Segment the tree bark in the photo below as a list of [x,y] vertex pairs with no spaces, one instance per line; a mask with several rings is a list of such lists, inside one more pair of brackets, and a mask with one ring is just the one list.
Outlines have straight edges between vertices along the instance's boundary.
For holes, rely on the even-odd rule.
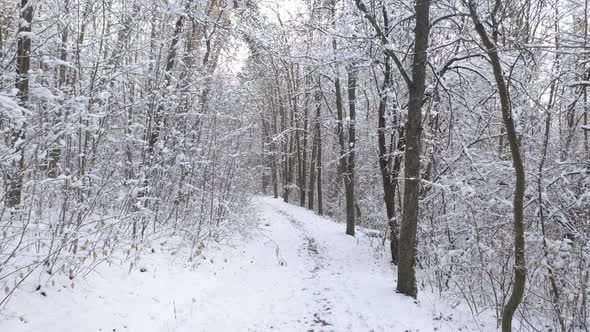
[[415,18],[416,24],[415,28],[414,55],[412,67],[412,78],[409,87],[408,116],[406,124],[406,142],[404,164],[405,171],[403,204],[398,255],[399,259],[398,267],[397,292],[416,298],[417,290],[415,270],[417,224],[418,220],[420,177],[420,145],[422,129],[422,109],[425,87],[427,50],[430,27],[429,14],[430,0],[415,0]]

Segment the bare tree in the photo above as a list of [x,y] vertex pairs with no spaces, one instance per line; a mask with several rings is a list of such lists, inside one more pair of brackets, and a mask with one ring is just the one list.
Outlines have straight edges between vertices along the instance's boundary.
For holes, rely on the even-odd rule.
[[[26,109],[29,96],[29,78],[31,43],[30,33],[33,14],[33,4],[28,0],[21,0],[20,7],[20,18],[18,27],[17,38],[16,72],[17,76],[16,86],[20,106]],[[26,120],[22,120],[14,124],[8,139],[8,145],[14,149],[15,158],[11,165],[12,169],[11,173],[7,175],[7,183],[6,206],[10,208],[19,208],[22,198],[23,174],[25,170],[25,138]],[[19,119],[19,116],[14,117]]]
[[[492,40],[480,20],[475,0],[469,0],[468,5],[471,18],[491,63],[493,70],[501,105],[501,112],[511,152],[516,181],[513,200],[514,246],[514,281],[511,296],[503,308],[502,319],[502,331],[507,332],[512,331],[512,320],[517,308],[521,302],[524,294],[526,279],[525,241],[524,236],[523,203],[525,188],[525,177],[524,166],[520,151],[519,143],[513,119],[510,101],[510,94],[506,84],[498,52],[497,40]],[[492,13],[496,12],[502,6],[502,2],[498,0]],[[498,25],[492,26],[494,36],[498,35]],[[496,22],[493,17],[492,22]]]

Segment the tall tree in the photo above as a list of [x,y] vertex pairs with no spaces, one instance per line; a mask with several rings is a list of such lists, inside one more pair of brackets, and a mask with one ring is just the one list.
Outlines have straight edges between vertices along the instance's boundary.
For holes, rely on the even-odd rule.
[[408,109],[408,114],[405,131],[406,139],[404,162],[404,189],[398,258],[397,290],[402,293],[413,297],[417,296],[416,274],[415,270],[416,252],[416,238],[418,218],[420,182],[420,152],[422,128],[422,108],[425,88],[427,53],[430,28],[429,12],[430,8],[430,0],[416,0],[415,5],[414,54],[412,66],[412,79],[408,83],[409,94]]
[[425,88],[426,74],[427,52],[430,29],[430,0],[416,0],[414,8],[415,12],[414,47],[411,78],[406,72],[401,61],[389,46],[389,40],[379,25],[375,16],[369,12],[362,0],[355,0],[356,5],[373,27],[384,48],[384,52],[392,58],[405,82],[409,91],[408,110],[408,115],[405,127],[406,142],[404,160],[404,189],[401,226],[399,236],[397,286],[397,291],[408,296],[417,297],[417,291],[415,266],[416,256],[416,241],[419,205],[420,179],[420,144],[422,132],[422,108]]
[[[29,78],[31,43],[31,26],[33,15],[33,3],[28,0],[21,0],[20,7],[20,17],[17,35],[16,72],[17,76],[16,87],[18,93],[19,104],[23,109],[27,107],[27,102],[29,98]],[[25,141],[26,120],[20,119],[12,126],[10,136],[8,139],[10,147],[14,149],[13,153],[15,157],[12,162],[10,174],[7,175],[8,178],[6,198],[6,206],[10,208],[19,208],[22,198],[23,174],[25,170],[25,151],[24,147]],[[23,113],[20,117],[24,117]],[[14,117],[19,118],[19,116]]]
[[[516,182],[514,190],[513,201],[514,251],[514,278],[511,295],[508,301],[504,306],[502,316],[502,332],[512,331],[512,319],[524,295],[526,279],[525,240],[524,235],[523,204],[525,189],[525,174],[523,161],[521,155],[517,133],[515,127],[510,101],[510,93],[506,84],[503,71],[498,52],[497,40],[490,38],[484,26],[480,20],[475,0],[469,0],[468,5],[471,18],[492,66],[498,94],[500,99],[500,107],[503,121],[511,153]],[[493,36],[498,36],[498,27],[496,19],[492,17]],[[502,4],[501,0],[496,0],[492,16],[501,8]]]
[[355,235],[355,216],[355,160],[356,138],[356,100],[357,78],[358,72],[354,64],[347,68],[348,78],[348,102],[349,106],[348,141],[348,147],[346,150],[346,168],[344,173],[344,177],[346,204],[346,234],[353,236]]

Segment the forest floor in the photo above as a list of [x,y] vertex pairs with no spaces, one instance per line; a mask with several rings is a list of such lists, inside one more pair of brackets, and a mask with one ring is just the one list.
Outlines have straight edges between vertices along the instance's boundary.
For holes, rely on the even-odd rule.
[[34,281],[22,286],[0,316],[0,331],[13,332],[136,331],[140,332],[255,331],[489,331],[494,329],[475,324],[469,312],[451,308],[442,300],[427,292],[421,292],[418,301],[395,293],[395,275],[391,264],[376,249],[379,240],[360,231],[355,238],[345,235],[343,225],[318,216],[308,210],[265,197],[255,199],[252,220],[252,233],[235,236],[229,245],[210,243],[196,263],[187,264],[182,251],[156,250],[142,259],[138,266],[130,272],[128,266],[103,264],[85,279],[71,281],[57,278],[37,291]]

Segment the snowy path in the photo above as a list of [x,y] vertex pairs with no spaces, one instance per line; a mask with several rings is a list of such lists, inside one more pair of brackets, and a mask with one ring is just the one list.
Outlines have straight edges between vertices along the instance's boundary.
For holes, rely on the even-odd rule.
[[411,299],[394,293],[394,273],[385,258],[377,256],[370,244],[373,240],[361,233],[355,238],[344,235],[344,226],[319,217],[311,212],[270,198],[257,198],[255,204],[259,214],[251,221],[260,223],[258,232],[247,239],[236,241],[231,248],[224,246],[208,248],[198,267],[192,270],[170,263],[170,256],[156,255],[146,263],[147,273],[121,271],[121,273],[91,280],[73,290],[67,287],[48,289],[46,298],[34,292],[24,293],[11,304],[12,319],[0,317],[0,331],[46,331],[50,332],[89,331],[193,332],[198,331],[465,331],[477,331],[466,314],[461,315],[422,296],[418,305]]

